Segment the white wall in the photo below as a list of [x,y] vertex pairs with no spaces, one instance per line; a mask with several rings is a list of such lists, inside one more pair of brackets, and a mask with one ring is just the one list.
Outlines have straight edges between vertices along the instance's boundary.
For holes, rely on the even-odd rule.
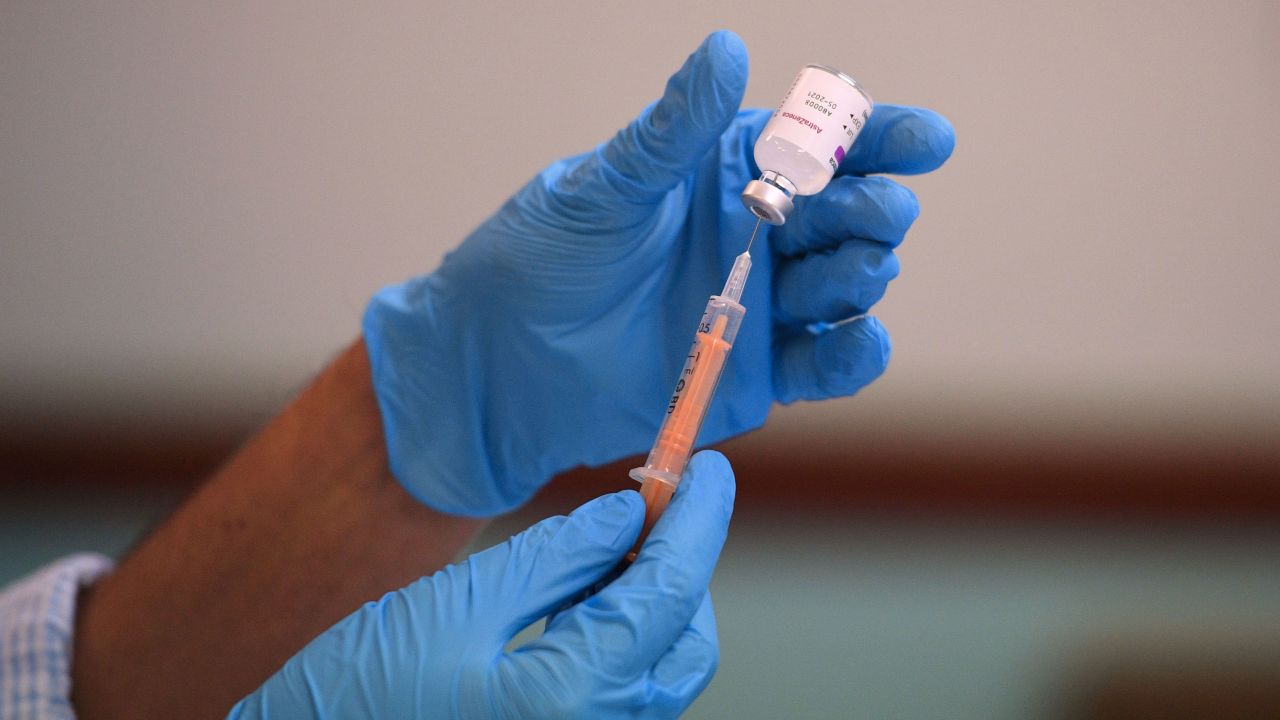
[[921,196],[924,214],[901,253],[905,270],[878,311],[896,339],[888,376],[856,399],[782,414],[792,430],[832,417],[847,425],[892,424],[966,436],[976,427],[1035,434],[1259,432],[1280,422],[1280,201],[1280,6],[1270,2],[1136,3],[690,3],[665,1],[478,7],[456,3],[217,3],[213,4],[10,2],[0,8],[0,411],[145,419],[168,415],[234,421],[269,411],[355,331],[365,298],[380,285],[435,266],[443,253],[546,162],[603,140],[660,92],[665,78],[711,28],[735,28],[753,53],[749,103],[773,105],[799,64],[824,61],[855,73],[881,101],[929,104],[952,118],[960,140],[953,161],[937,175],[907,181]]

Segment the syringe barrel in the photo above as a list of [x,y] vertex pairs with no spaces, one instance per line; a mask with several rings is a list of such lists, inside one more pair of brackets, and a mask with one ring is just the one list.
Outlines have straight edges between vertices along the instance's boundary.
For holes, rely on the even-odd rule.
[[697,329],[693,343],[667,406],[666,415],[645,465],[630,471],[630,476],[643,484],[642,491],[648,506],[643,530],[633,554],[639,547],[679,483],[722,372],[745,314],[745,307],[733,300],[722,296],[711,296]]
[[665,418],[645,465],[630,472],[631,476],[641,482],[650,477],[658,478],[674,486],[678,484],[691,452],[720,376],[745,313],[745,309],[741,304],[721,296],[712,296],[699,323],[695,338],[668,404]]

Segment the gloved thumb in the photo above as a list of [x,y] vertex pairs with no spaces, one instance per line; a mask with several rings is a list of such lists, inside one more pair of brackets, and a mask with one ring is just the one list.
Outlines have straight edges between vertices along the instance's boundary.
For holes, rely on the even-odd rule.
[[742,100],[748,78],[748,55],[742,40],[731,31],[721,30],[710,34],[668,81],[663,96],[598,150],[595,157],[579,169],[585,177],[580,177],[577,192],[591,192],[615,209],[646,208],[659,200],[682,180],[690,175],[735,117]]
[[636,491],[628,490],[599,497],[581,506],[569,515],[550,518],[511,538],[505,543],[473,556],[469,561],[472,584],[484,585],[494,583],[498,586],[480,588],[500,606],[491,610],[502,626],[497,631],[503,642],[537,619],[541,618],[601,580],[617,565],[638,536],[645,512],[644,502]]
[[529,644],[520,662],[549,665],[554,657],[576,659],[578,668],[566,668],[565,672],[581,671],[611,678],[631,678],[653,666],[676,643],[700,609],[727,534],[736,490],[733,472],[726,458],[716,451],[702,451],[691,458],[679,488],[642,548],[635,563],[585,603],[568,608],[551,619],[542,638]]

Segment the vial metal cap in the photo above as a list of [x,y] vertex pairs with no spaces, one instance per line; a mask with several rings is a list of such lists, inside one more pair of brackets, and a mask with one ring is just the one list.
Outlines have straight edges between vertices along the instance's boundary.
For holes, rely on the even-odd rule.
[[794,207],[792,199],[783,189],[772,183],[757,179],[749,182],[742,193],[741,199],[745,207],[754,215],[761,220],[772,225],[782,225]]

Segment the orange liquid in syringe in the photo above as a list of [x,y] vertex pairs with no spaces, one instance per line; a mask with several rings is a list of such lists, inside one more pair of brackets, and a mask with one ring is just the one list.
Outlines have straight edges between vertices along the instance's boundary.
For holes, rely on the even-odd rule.
[[[728,319],[725,315],[718,315],[709,331],[696,333],[694,344],[671,399],[669,412],[650,455],[648,466],[669,470],[678,475],[683,472],[732,345],[723,338]],[[655,523],[667,506],[676,488],[671,483],[657,477],[649,476],[642,483],[640,492],[646,503],[646,514],[640,537],[626,558],[633,561]]]

